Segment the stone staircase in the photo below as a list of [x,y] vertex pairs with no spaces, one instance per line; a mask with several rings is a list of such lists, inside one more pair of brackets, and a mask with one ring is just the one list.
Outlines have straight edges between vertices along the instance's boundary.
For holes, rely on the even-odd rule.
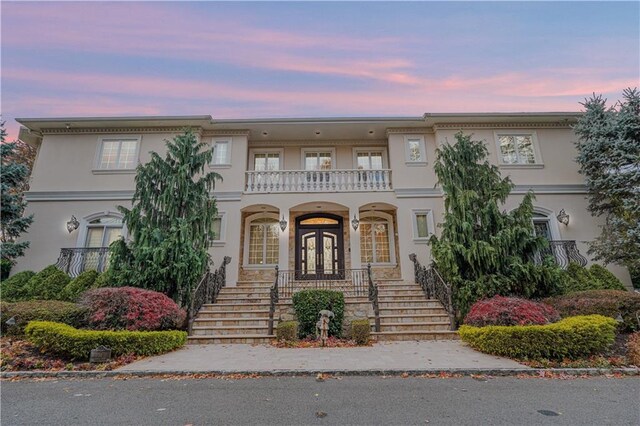
[[[268,335],[269,293],[271,282],[252,282],[245,281],[237,283],[236,287],[222,287],[215,304],[205,304],[198,313],[194,321],[191,334],[188,339],[189,343],[199,344],[266,343],[270,342],[274,335]],[[457,338],[457,333],[450,330],[449,317],[439,301],[432,299],[426,299],[422,290],[417,284],[398,280],[387,280],[378,282],[381,332],[372,332],[372,338],[379,341],[418,340],[437,340]],[[345,297],[346,304],[357,303],[370,307],[367,297]],[[279,306],[291,305],[291,299],[281,299]],[[375,319],[372,313],[369,317],[373,329]]]

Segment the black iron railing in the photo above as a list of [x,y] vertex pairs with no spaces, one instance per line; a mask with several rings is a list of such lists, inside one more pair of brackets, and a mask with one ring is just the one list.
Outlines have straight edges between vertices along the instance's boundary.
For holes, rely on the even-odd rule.
[[426,297],[430,299],[434,298],[440,301],[448,315],[450,323],[451,330],[455,330],[455,317],[456,313],[453,303],[451,285],[444,280],[434,266],[427,267],[420,264],[415,254],[410,254],[409,257],[414,264],[415,282],[420,285],[424,292]]
[[214,303],[222,287],[226,286],[226,265],[230,263],[231,259],[229,256],[225,256],[222,265],[216,270],[212,272],[208,269],[192,293],[187,314],[188,316],[187,321],[190,335],[194,318],[205,303]]
[[340,291],[346,296],[367,297],[373,306],[375,317],[375,331],[380,331],[380,322],[378,304],[378,289],[373,277],[371,266],[368,264],[367,268],[357,269],[344,269],[333,271],[310,274],[304,271],[296,270],[279,270],[277,266],[275,280],[270,289],[269,334],[273,334],[275,310],[280,298],[291,298],[295,292],[310,289],[322,289]]
[[588,260],[580,253],[574,240],[550,240],[548,246],[542,250],[533,258],[537,263],[541,262],[544,257],[551,256],[560,267],[564,269],[567,268],[570,263],[576,263],[583,267],[587,265]]
[[101,273],[105,271],[109,265],[109,247],[98,247],[86,248],[82,247],[80,248],[62,248],[55,266],[72,277],[76,277],[83,272],[90,270],[95,270]]

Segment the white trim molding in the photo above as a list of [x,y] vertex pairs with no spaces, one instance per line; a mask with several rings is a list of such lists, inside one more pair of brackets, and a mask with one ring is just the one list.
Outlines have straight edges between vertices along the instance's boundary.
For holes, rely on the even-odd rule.
[[[543,168],[544,165],[536,131],[527,129],[520,130],[518,129],[510,129],[506,130],[498,130],[494,131],[494,142],[496,149],[496,154],[498,162],[498,167],[506,169],[518,169]],[[504,163],[499,140],[500,136],[530,136],[532,140],[532,148],[534,156],[534,163]],[[517,146],[514,145],[514,150],[518,150]]]
[[[405,135],[403,136],[405,155],[405,164],[408,166],[423,166],[427,165],[426,146],[424,135],[416,134],[411,134],[409,135]],[[411,160],[410,155],[410,150],[409,146],[410,142],[418,142],[419,151],[420,153],[421,159],[418,161]]]
[[[120,174],[135,173],[137,165],[139,164],[139,158],[142,139],[142,135],[117,135],[104,136],[99,136],[97,142],[97,147],[94,159],[92,173],[97,174]],[[136,148],[134,156],[134,165],[131,167],[119,167],[110,169],[108,168],[101,168],[100,166],[102,159],[103,148],[105,142],[111,142],[114,141],[120,142],[120,147],[122,146],[122,142],[127,141],[134,141],[136,144]],[[120,149],[119,147],[117,156],[119,157]],[[115,159],[119,162],[119,158]]]
[[[413,232],[412,234],[414,243],[419,244],[428,244],[430,238],[435,232],[435,225],[434,221],[433,210],[429,209],[411,209],[410,213],[411,215],[412,228]],[[426,215],[427,227],[427,237],[420,237],[418,233],[417,217],[420,213]]]
[[[213,137],[211,144],[211,148],[213,151],[213,155],[209,167],[214,168],[230,168],[232,164],[232,158],[233,136],[227,137]],[[226,144],[227,147],[226,156],[223,162],[218,163],[214,162],[216,153],[215,151],[218,144]]]
[[226,245],[227,216],[226,211],[218,211],[215,219],[220,219],[220,234],[217,239],[212,240],[210,243],[210,247],[220,247]]
[[[90,222],[97,219],[105,217],[115,218],[122,221],[124,217],[120,212],[109,211],[96,212],[83,217],[80,221],[79,230],[76,241],[76,247],[81,248],[85,247],[88,230]],[[128,234],[126,226],[123,221],[121,226],[109,226],[112,227],[117,227],[122,228],[122,235],[125,239]]]

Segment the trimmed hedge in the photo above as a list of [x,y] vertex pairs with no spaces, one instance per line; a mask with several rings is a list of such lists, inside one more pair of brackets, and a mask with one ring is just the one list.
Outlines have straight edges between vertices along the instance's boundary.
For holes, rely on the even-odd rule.
[[94,284],[99,275],[98,271],[93,270],[89,270],[82,273],[78,276],[70,281],[64,288],[61,294],[61,299],[69,301],[76,301],[83,292],[91,288]]
[[25,293],[23,297],[24,300],[31,300],[35,299],[42,300],[58,300],[61,296],[62,291],[67,284],[71,281],[71,278],[65,273],[60,270],[54,265],[50,265],[32,277],[25,286]]
[[342,333],[342,327],[344,312],[344,296],[342,292],[329,290],[311,289],[298,292],[293,295],[292,300],[296,315],[299,322],[299,336],[303,338],[316,333],[316,324],[319,319],[319,312],[322,310],[331,310],[336,316],[330,320],[328,334],[331,336],[340,337]]
[[555,322],[560,320],[560,315],[554,308],[548,305],[524,299],[513,297],[505,297],[497,295],[489,299],[485,299],[474,303],[464,320],[465,324],[479,327],[491,325],[542,325]]
[[284,321],[278,323],[276,330],[276,336],[277,340],[294,341],[298,340],[298,321]]
[[0,289],[2,300],[10,302],[12,301],[21,300],[28,296],[27,293],[26,285],[33,276],[36,275],[34,271],[22,271],[1,282]]
[[[62,301],[44,300],[33,300],[10,303],[3,303],[0,309],[0,319],[3,332],[8,334],[19,335],[23,333],[26,325],[31,321],[52,321],[67,324],[76,327],[84,327],[87,323],[88,310],[76,304]],[[16,323],[14,326],[7,326],[5,322],[14,316]]]
[[43,352],[60,356],[74,360],[85,360],[89,358],[91,350],[101,345],[111,348],[112,356],[117,356],[130,354],[147,356],[160,354],[174,350],[184,345],[187,339],[187,333],[183,331],[159,331],[151,332],[129,331],[108,331],[80,330],[65,324],[42,321],[32,321],[25,327],[25,332],[29,341],[39,348]]
[[592,264],[589,269],[590,275],[601,283],[601,288],[605,289],[627,291],[627,289],[624,285],[614,274],[604,267],[600,265],[596,264]]
[[640,367],[640,332],[636,332],[631,335],[628,340],[627,345],[628,352],[627,353],[627,357],[630,363],[636,366]]
[[640,294],[628,291],[608,290],[593,290],[589,291],[576,292],[560,296],[544,299],[543,302],[555,308],[559,312],[562,317],[569,317],[579,315],[588,315],[597,314],[615,318],[620,314],[623,320],[622,329],[625,331],[636,331],[640,329],[636,315],[640,315]]
[[477,327],[465,325],[460,327],[459,332],[461,339],[477,350],[495,355],[506,356],[519,359],[574,359],[602,352],[613,344],[615,337],[616,323],[614,319],[599,315],[569,317],[556,323],[545,325],[513,326],[497,326]]
[[562,294],[568,294],[574,292],[592,290],[626,290],[621,281],[612,273],[600,265],[594,264],[588,269],[572,262],[568,266],[565,272],[565,279],[563,285]]
[[370,323],[368,319],[356,319],[351,322],[351,339],[355,341],[359,345],[367,345],[370,339],[371,327]]

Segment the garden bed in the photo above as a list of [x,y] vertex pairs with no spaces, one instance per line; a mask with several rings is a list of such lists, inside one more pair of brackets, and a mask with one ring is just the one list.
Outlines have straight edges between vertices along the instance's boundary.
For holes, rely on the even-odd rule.
[[[323,348],[321,340],[310,337],[296,341],[276,340],[272,342],[272,346],[279,348]],[[371,341],[366,345],[358,345],[355,340],[345,339],[341,339],[331,336],[327,340],[325,348],[346,348],[368,346],[372,346],[373,342]]]

